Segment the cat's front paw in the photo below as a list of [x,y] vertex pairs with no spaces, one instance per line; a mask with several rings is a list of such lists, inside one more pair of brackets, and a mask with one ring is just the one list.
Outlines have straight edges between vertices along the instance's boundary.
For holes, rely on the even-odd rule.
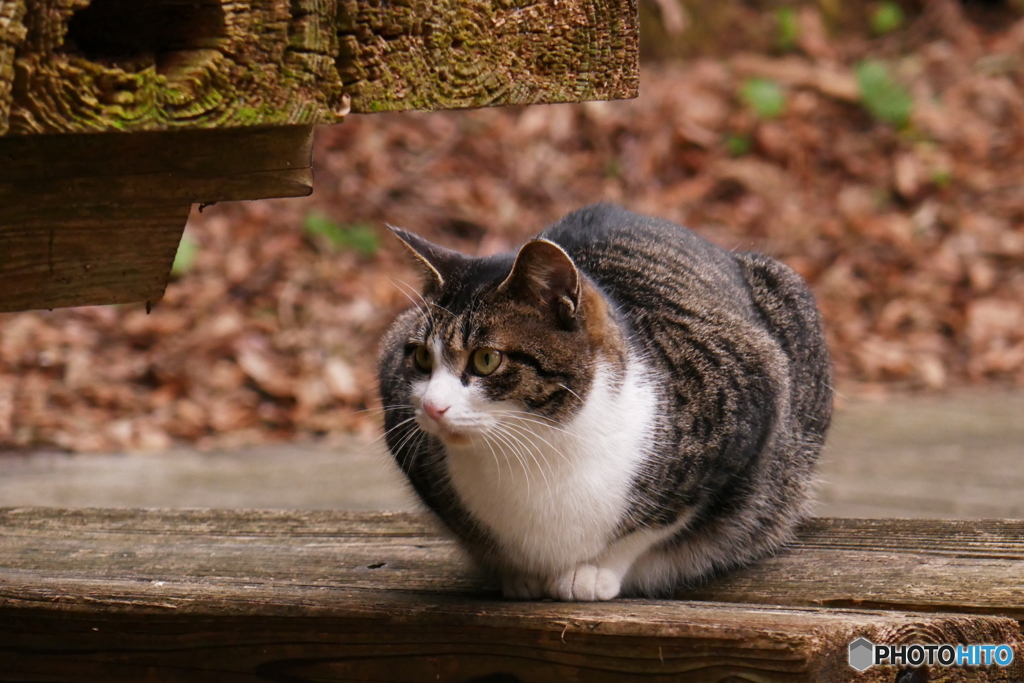
[[582,564],[565,571],[552,579],[548,585],[548,594],[553,598],[564,601],[604,601],[613,599],[618,596],[621,586],[620,577],[612,570],[587,564]]
[[522,600],[533,600],[540,599],[546,596],[543,582],[538,578],[522,574],[512,574],[503,576],[502,585],[502,592],[505,599]]

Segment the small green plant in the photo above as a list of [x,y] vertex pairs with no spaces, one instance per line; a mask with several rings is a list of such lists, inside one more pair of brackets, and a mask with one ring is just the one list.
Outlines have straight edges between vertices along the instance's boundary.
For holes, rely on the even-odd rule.
[[750,150],[751,145],[749,137],[734,133],[729,133],[725,138],[724,142],[726,151],[732,156],[736,157],[746,155]]
[[187,234],[184,234],[181,239],[171,269],[171,275],[178,278],[192,270],[195,264],[195,259],[199,249],[199,244]]
[[856,68],[856,76],[860,90],[862,106],[874,117],[900,127],[906,126],[909,121],[912,107],[912,99],[905,89],[892,78],[885,64],[875,60],[866,60],[859,63]]
[[799,35],[799,24],[796,13],[792,7],[785,6],[777,9],[775,13],[775,17],[777,26],[776,43],[779,48],[785,51],[789,51],[795,48]]
[[937,187],[941,189],[949,186],[952,182],[953,178],[951,169],[946,168],[940,168],[933,171],[931,175],[931,182]]
[[745,103],[752,108],[761,119],[769,119],[776,118],[784,112],[786,107],[786,96],[781,87],[773,81],[761,78],[756,78],[746,81],[741,90],[741,96]]
[[895,2],[887,1],[880,4],[871,15],[870,20],[871,30],[878,35],[883,35],[896,30],[902,26],[904,19],[901,7]]
[[376,232],[372,226],[363,223],[347,224],[341,224],[329,218],[318,212],[311,212],[305,217],[304,227],[306,234],[318,242],[326,245],[328,249],[336,251],[346,249],[350,249],[365,255],[373,255],[378,249],[379,245]]

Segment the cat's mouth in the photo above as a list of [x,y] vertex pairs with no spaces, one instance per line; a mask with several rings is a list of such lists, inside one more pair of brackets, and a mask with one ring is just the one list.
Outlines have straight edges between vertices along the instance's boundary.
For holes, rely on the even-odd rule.
[[446,445],[466,445],[470,442],[471,438],[469,434],[464,432],[458,432],[443,426],[439,426],[439,436]]
[[459,446],[468,445],[472,439],[471,433],[467,431],[460,431],[453,428],[447,424],[443,424],[433,420],[425,418],[418,421],[421,429],[428,433],[438,437],[447,445],[454,445]]

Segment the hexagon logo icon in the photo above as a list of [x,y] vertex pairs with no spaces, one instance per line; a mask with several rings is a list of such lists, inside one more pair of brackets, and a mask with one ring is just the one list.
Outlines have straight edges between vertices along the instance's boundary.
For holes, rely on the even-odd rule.
[[874,655],[874,643],[862,637],[850,643],[849,648],[849,662],[850,666],[859,672],[863,672],[873,665]]

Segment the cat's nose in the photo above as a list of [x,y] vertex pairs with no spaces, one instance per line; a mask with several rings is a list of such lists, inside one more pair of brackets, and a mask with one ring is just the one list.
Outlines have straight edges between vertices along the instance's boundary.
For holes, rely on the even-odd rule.
[[422,406],[425,412],[435,421],[439,422],[444,413],[451,407],[449,406],[441,407],[435,404],[427,402],[424,402]]

